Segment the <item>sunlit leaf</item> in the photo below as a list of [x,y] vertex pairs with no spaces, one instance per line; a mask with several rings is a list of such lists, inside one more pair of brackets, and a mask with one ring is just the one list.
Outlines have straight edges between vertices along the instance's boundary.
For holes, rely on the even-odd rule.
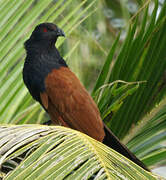
[[[65,179],[86,179],[90,178],[103,179],[157,179],[157,177],[141,168],[118,153],[99,142],[93,139],[88,136],[77,131],[62,127],[56,126],[51,126],[27,125],[13,126],[10,125],[6,126],[0,126],[1,131],[0,136],[1,137],[0,142],[1,149],[0,150],[0,163],[2,166],[2,172],[9,171],[5,177],[6,180],[15,179],[20,180],[25,179]],[[12,166],[13,164],[13,172],[6,168]],[[16,163],[12,162],[16,161]]]

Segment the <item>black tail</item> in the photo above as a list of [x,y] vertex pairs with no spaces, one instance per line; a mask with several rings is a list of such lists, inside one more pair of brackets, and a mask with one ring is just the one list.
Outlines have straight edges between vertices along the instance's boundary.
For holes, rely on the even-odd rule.
[[144,163],[140,161],[126,146],[122,144],[119,140],[110,130],[110,129],[107,128],[106,125],[104,125],[105,137],[103,141],[103,143],[113,149],[129,159],[144,169],[148,171],[151,171],[143,164]]

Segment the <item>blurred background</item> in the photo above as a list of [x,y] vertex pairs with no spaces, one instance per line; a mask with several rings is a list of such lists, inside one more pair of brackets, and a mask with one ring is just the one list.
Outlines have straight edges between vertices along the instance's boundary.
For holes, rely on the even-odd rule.
[[[103,0],[101,1],[96,1],[92,8],[94,8],[89,10],[92,14],[82,23],[78,27],[75,31],[68,36],[65,41],[61,50],[62,54],[66,53],[73,47],[77,44],[77,47],[71,55],[66,59],[68,64],[73,71],[77,74],[80,79],[84,84],[89,91],[91,91],[93,87],[95,82],[108,54],[111,47],[119,32],[121,32],[120,43],[124,42],[128,29],[128,28],[132,21],[132,19],[140,8],[145,8],[150,1],[144,0],[113,0],[115,1],[107,0]],[[83,1],[80,0],[76,1],[72,1],[67,9],[69,11],[77,6]],[[154,5],[152,2],[149,9],[149,16],[151,15]],[[159,0],[159,9],[160,9],[165,0]],[[84,4],[87,6],[91,3],[88,1]],[[63,15],[62,14],[59,21],[61,21],[61,17],[63,20]],[[68,13],[67,11],[64,13]]]
[[[120,30],[121,32],[121,41],[125,40],[124,39],[130,23],[130,19],[138,10],[142,6],[143,2],[134,0],[126,1],[122,1],[116,0],[114,1],[106,0],[104,1],[96,1],[93,7],[93,11],[90,10],[92,13],[84,22],[80,24],[78,28],[68,37],[67,37],[63,46],[62,51],[68,52],[70,48],[77,44],[79,46],[75,50],[71,55],[71,56],[67,58],[67,62],[72,70],[76,73],[87,88],[90,92],[94,84],[103,65],[110,49]],[[73,1],[70,5],[69,10],[74,9],[82,1]],[[85,6],[91,2],[87,1]]]

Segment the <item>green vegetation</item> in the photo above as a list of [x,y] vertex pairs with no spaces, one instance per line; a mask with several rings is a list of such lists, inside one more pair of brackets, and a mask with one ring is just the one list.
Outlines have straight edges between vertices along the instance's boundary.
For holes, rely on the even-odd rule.
[[[60,127],[51,127],[35,125],[21,125],[24,124],[40,124],[48,120],[48,116],[38,103],[34,102],[24,86],[21,74],[25,56],[25,52],[23,47],[23,43],[29,36],[36,24],[47,21],[57,23],[65,32],[68,38],[64,39],[59,39],[57,44],[71,69],[75,72],[86,87],[90,91],[100,110],[101,116],[111,130],[150,168],[166,164],[166,147],[164,143],[166,142],[166,101],[165,97],[166,91],[166,82],[165,78],[166,62],[166,38],[165,34],[166,24],[166,2],[162,3],[158,0],[152,1],[131,1],[125,4],[123,1],[111,1],[107,0],[103,1],[91,0],[93,1],[49,0],[45,1],[39,0],[19,1],[21,0],[2,0],[0,3],[0,23],[1,27],[0,32],[0,123],[6,125],[1,125],[0,140],[0,160],[2,169],[1,176],[5,176],[9,170],[13,170],[7,179],[12,179],[18,175],[17,179],[37,177],[38,174],[49,179],[57,177],[76,177],[81,171],[82,175],[86,175],[92,178],[97,175],[103,180],[104,178],[133,179],[137,174],[139,179],[153,179],[158,178],[144,171],[140,168],[105,146],[78,132],[68,129]],[[63,155],[69,154],[65,159],[59,159],[54,155],[59,152],[59,147],[64,148]],[[74,162],[79,159],[81,159],[76,168],[72,169],[66,162]],[[78,147],[78,155],[76,145],[85,150],[85,154],[80,152]],[[118,162],[119,167],[115,167],[114,163],[120,159],[123,162]],[[72,148],[73,153],[70,157],[70,152],[68,147]],[[45,172],[41,169],[50,164]],[[124,167],[123,160],[129,165]],[[68,141],[65,137],[70,138],[69,146]],[[36,163],[31,160],[36,158]],[[59,166],[63,167],[58,171]],[[22,137],[22,142],[18,139]],[[51,142],[49,147],[47,142]],[[61,146],[56,146],[59,142]],[[54,161],[50,159],[54,157]],[[27,164],[28,161],[32,163]]]

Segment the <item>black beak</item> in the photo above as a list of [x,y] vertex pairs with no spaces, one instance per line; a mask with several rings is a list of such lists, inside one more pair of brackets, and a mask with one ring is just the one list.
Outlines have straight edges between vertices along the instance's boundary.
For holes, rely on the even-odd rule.
[[56,29],[57,33],[57,36],[64,36],[65,38],[65,34],[64,31],[59,28]]

